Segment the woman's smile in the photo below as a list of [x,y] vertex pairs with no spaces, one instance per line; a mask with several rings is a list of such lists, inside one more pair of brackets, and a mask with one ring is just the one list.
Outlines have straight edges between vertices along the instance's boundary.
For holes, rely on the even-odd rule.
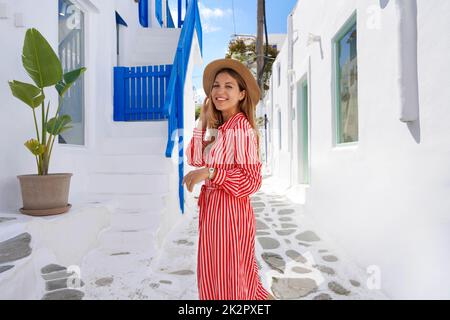
[[[213,102],[217,109],[228,114],[232,114],[236,112],[239,102],[245,95],[245,93],[241,91],[238,84],[236,80],[227,73],[223,72],[217,75],[213,84],[211,94]],[[225,116],[226,118],[229,116]]]

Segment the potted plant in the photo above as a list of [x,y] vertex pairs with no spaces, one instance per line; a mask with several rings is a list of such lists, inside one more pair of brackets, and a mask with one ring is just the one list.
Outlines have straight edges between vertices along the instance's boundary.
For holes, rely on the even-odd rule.
[[[21,82],[16,80],[10,81],[9,85],[13,95],[30,107],[33,115],[36,137],[25,142],[25,146],[36,157],[37,174],[17,176],[20,182],[23,204],[23,208],[19,210],[25,214],[38,216],[60,214],[68,211],[71,206],[68,201],[71,173],[49,174],[49,166],[56,137],[61,133],[70,129],[71,117],[60,113],[64,95],[80,76],[87,70],[83,67],[63,74],[62,66],[60,60],[47,41],[38,30],[32,28],[27,30],[24,41],[22,56],[22,65],[35,84]],[[59,103],[53,118],[49,118],[50,101],[46,101],[44,88],[54,87],[59,95]]]

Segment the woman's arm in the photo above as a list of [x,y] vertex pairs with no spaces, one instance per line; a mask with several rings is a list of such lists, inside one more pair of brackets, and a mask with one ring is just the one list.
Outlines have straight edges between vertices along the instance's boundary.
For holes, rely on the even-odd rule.
[[193,131],[193,137],[188,145],[185,153],[187,157],[187,161],[189,165],[197,167],[202,167],[205,165],[204,152],[205,147],[211,142],[209,141],[205,141],[206,126],[206,122],[204,113],[204,109],[207,102],[206,98],[204,104],[202,107],[199,118],[197,126]]
[[249,196],[260,189],[262,182],[262,178],[261,169],[262,165],[258,155],[258,148],[256,134],[249,124],[242,124],[233,131],[234,139],[235,167],[228,170],[216,168],[215,176],[211,180],[211,182],[220,186],[228,193],[239,198]]
[[187,163],[192,166],[201,167],[205,166],[204,150],[206,146],[209,142],[204,140],[206,131],[198,128],[194,128],[193,132],[193,136],[186,149]]

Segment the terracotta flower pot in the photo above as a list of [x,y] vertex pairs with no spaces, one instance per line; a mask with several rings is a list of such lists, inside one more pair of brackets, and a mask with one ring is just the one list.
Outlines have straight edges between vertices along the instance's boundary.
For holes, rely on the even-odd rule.
[[35,216],[43,216],[61,214],[67,212],[71,206],[68,202],[68,198],[70,186],[71,173],[59,173],[40,176],[41,175],[21,175],[17,176],[20,182],[23,204],[23,208],[19,209],[24,214]]

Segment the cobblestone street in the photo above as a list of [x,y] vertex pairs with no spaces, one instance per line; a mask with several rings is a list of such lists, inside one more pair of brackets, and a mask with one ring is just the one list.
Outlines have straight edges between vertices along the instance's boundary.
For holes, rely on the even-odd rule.
[[[154,231],[136,223],[138,217],[145,217],[145,212],[113,212],[113,218],[126,214],[125,219],[103,230],[99,236],[99,246],[90,251],[84,258],[80,267],[81,277],[77,288],[68,288],[68,280],[73,274],[69,267],[56,264],[42,265],[40,269],[40,281],[45,291],[44,299],[135,299],[194,300],[198,299],[196,272],[198,230],[198,209],[196,205],[189,207],[181,220],[170,233],[158,255],[152,243]],[[284,196],[273,194],[268,187],[256,193],[251,199],[256,218],[256,256],[260,270],[259,274],[263,284],[277,299],[335,300],[350,299],[388,299],[380,290],[368,289],[369,275],[364,269],[357,266],[326,237],[302,211],[302,206],[292,202]],[[6,272],[32,252],[29,244],[32,237],[28,234],[24,234],[0,243],[1,263],[0,272]],[[2,217],[0,222],[11,222],[11,218]],[[270,187],[270,182],[266,181],[262,184]],[[128,221],[125,226],[122,221]]]
[[331,243],[325,240],[312,221],[303,214],[301,205],[294,204],[285,197],[258,192],[252,199],[257,223],[257,235],[256,246],[257,258],[260,263],[260,274],[263,281],[278,299],[317,299],[321,300],[336,299],[387,299],[379,290],[368,290],[367,285],[368,274],[350,261]]
[[[302,212],[301,205],[293,203],[283,196],[271,195],[260,191],[251,198],[257,222],[256,249],[257,258],[260,269],[260,276],[264,286],[278,299],[318,299],[322,300],[333,299],[337,300],[348,299],[388,299],[380,290],[371,290],[367,286],[369,276],[366,271],[358,267],[328,241],[323,238],[314,225]],[[186,213],[186,219],[171,233],[171,237],[161,255],[152,265],[152,288],[141,288],[146,296],[158,299],[198,299],[196,279],[196,261],[198,210],[192,213]]]

